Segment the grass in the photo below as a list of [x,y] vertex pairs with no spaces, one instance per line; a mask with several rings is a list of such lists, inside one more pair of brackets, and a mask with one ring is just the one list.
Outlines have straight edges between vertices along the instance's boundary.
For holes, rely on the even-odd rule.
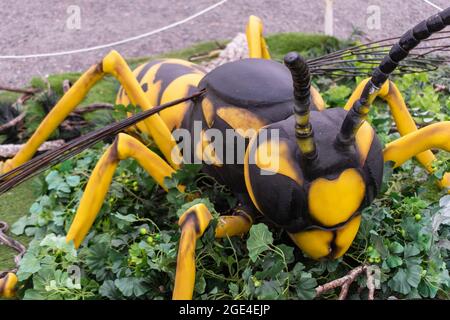
[[[287,52],[295,50],[307,56],[314,55],[314,52],[326,52],[338,49],[342,44],[338,39],[328,36],[297,33],[288,33],[284,34],[274,34],[267,36],[267,42],[274,59],[282,59],[282,56]],[[0,220],[6,221],[10,226],[22,216],[26,214],[38,195],[38,191],[32,180],[25,183],[5,194],[0,197]],[[227,41],[220,41],[216,42],[206,42],[197,44],[185,49],[157,56],[128,59],[127,61],[132,69],[136,68],[140,64],[150,60],[162,58],[170,58],[187,59],[192,56],[207,53],[218,48],[219,45],[225,45]],[[114,103],[116,94],[119,87],[118,81],[112,77],[107,76],[91,89],[80,105],[83,106],[96,102]],[[77,72],[68,72],[70,73],[53,74],[48,77],[48,83],[53,91],[59,96],[63,94],[62,87],[62,82],[66,79],[73,83],[80,77],[81,73]],[[0,247],[0,270],[12,267],[13,263],[14,251],[1,245]],[[19,94],[7,92],[2,92],[0,95],[0,102],[7,102],[11,104],[17,100]],[[35,88],[46,89],[48,84],[41,78],[35,77],[30,81],[30,85]],[[110,117],[109,113],[105,111],[97,111],[89,115],[93,118],[87,120],[101,119],[105,117]],[[27,245],[28,240],[25,236],[16,239]]]
[[[26,214],[38,195],[39,189],[35,184],[35,178],[20,185],[16,188],[8,192],[0,197],[0,220],[7,222],[11,228],[12,224],[18,220],[18,219]],[[14,250],[4,246],[0,246],[0,271],[14,267],[13,259],[16,254]],[[21,236],[19,237],[15,237],[15,239],[26,245],[31,240],[25,236]]]

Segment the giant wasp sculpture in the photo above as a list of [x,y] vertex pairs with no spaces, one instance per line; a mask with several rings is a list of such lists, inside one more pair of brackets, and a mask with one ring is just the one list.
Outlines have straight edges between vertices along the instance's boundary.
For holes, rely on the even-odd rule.
[[[261,214],[287,232],[297,246],[313,259],[338,258],[345,254],[357,233],[361,220],[361,210],[370,204],[379,191],[382,182],[384,161],[399,166],[414,156],[431,172],[435,158],[430,149],[435,148],[450,151],[450,122],[437,123],[418,130],[398,90],[389,77],[396,69],[402,72],[414,72],[414,60],[427,64],[423,54],[411,52],[422,41],[431,41],[430,36],[450,25],[450,7],[417,25],[402,36],[398,42],[380,41],[375,52],[362,45],[306,61],[296,53],[286,54],[283,64],[271,60],[262,32],[262,23],[257,17],[251,16],[246,31],[251,58],[225,64],[207,74],[198,66],[189,62],[175,59],[153,61],[139,66],[133,73],[119,54],[113,51],[82,75],[52,110],[20,152],[3,166],[3,174],[0,178],[0,194],[46,168],[80,152],[106,137],[117,134],[113,143],[102,156],[91,175],[67,237],[78,248],[89,231],[102,205],[117,166],[122,159],[133,158],[165,189],[164,179],[171,176],[181,165],[197,156],[204,162],[203,170],[233,190],[240,202],[232,215],[221,217],[215,231],[216,238],[240,235],[248,232],[255,218]],[[118,93],[117,103],[139,105],[144,111],[119,122],[70,142],[60,149],[31,159],[38,148],[83,98],[89,89],[106,74],[114,75],[122,85]],[[181,231],[173,299],[192,299],[195,279],[195,244],[213,217],[204,204],[197,204],[186,211],[178,220]],[[311,74],[359,75],[368,71],[363,68],[345,68],[354,56],[372,70],[373,58],[381,53],[385,56],[368,79],[358,86],[344,108],[326,109],[318,91],[311,86]],[[237,150],[222,145],[213,145],[207,130],[202,130],[199,141],[189,141],[195,153],[187,158],[172,135],[173,130],[183,128],[192,134],[196,120],[206,129],[215,129],[224,134],[226,130],[233,130],[245,140],[245,155],[233,154],[233,163],[225,163],[226,154]],[[383,149],[372,127],[365,119],[376,96],[388,102],[398,129],[402,137],[390,143]],[[137,129],[150,135],[161,151],[167,162],[131,135],[120,132],[135,125]],[[12,272],[0,281],[2,295],[11,295],[17,279]],[[443,187],[450,187],[450,175],[446,174],[441,183]],[[182,193],[185,187],[179,184],[178,188]],[[225,150],[221,155],[214,148]],[[431,52],[441,47],[433,46]],[[209,153],[200,152],[209,148]],[[387,54],[386,48],[393,46]]]

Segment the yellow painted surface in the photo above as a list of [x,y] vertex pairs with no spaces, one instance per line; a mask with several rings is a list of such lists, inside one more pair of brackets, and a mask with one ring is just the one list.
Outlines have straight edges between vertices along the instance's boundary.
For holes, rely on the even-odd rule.
[[344,255],[350,247],[359,229],[361,221],[361,215],[355,217],[346,224],[340,229],[336,231],[337,235],[335,242],[337,249],[335,254],[335,258],[338,258]]
[[249,18],[246,30],[246,34],[249,51],[249,58],[257,58],[270,59],[270,55],[264,38],[263,37],[263,25],[262,20],[258,17],[251,15]]
[[214,106],[212,102],[206,97],[202,100],[202,111],[207,124],[210,129],[213,126],[215,113]]
[[236,236],[240,236],[246,234],[250,229],[252,225],[251,217],[247,216],[247,218],[242,216],[236,215],[234,216],[221,216],[218,224],[215,231],[215,237],[220,238]]
[[333,227],[348,220],[351,216],[360,206],[365,194],[365,187],[364,180],[356,169],[346,169],[336,180],[330,180],[323,178],[319,178],[312,182],[308,195],[309,205],[309,210],[311,214],[318,222],[327,227]]
[[226,107],[221,107],[217,109],[217,115],[229,125],[238,133],[244,137],[249,138],[253,137],[259,129],[266,125],[265,121],[259,117],[255,114],[246,109],[230,106]]
[[291,238],[298,247],[305,253],[313,259],[318,260],[327,257],[331,252],[331,243],[333,239],[333,231],[315,230],[310,230],[299,232],[294,234],[288,233]]
[[[196,87],[204,75],[200,73],[191,73],[179,77],[173,81],[169,85],[164,92],[161,99],[161,104],[162,104],[178,99],[188,96],[189,86]],[[160,114],[161,117],[171,131],[176,128],[179,128],[184,117],[188,107],[193,102],[187,101],[161,111]]]
[[116,154],[115,146],[111,145],[103,155],[92,172],[82,197],[74,219],[71,225],[66,238],[67,242],[73,241],[76,248],[78,248],[86,236],[103,204],[105,197],[110,185],[115,171],[117,167],[118,161]]
[[[104,71],[113,75],[119,80],[126,91],[131,102],[135,105],[139,105],[143,110],[147,110],[153,107],[137,80],[123,58],[115,51],[113,49],[103,60],[103,67]],[[155,114],[143,120],[153,139],[167,160],[174,168],[178,168],[181,162],[181,155],[169,129],[159,115]],[[171,159],[175,154],[177,159]],[[173,150],[177,150],[177,152],[173,152]]]
[[375,135],[374,131],[370,124],[365,121],[360,128],[357,133],[355,138],[360,158],[360,165],[363,166],[366,160]]
[[256,140],[256,136],[250,140],[250,141],[248,146],[246,150],[244,161],[244,175],[246,188],[249,195],[254,205],[258,210],[258,211],[262,213],[262,211],[259,206],[256,200],[252,187],[250,178],[249,167],[250,149],[251,151]]
[[255,160],[256,164],[260,169],[289,177],[293,180],[299,185],[303,185],[303,180],[301,177],[298,166],[296,166],[295,161],[292,157],[286,141],[281,140],[278,144],[270,141],[266,141],[258,146],[256,153],[256,158]]
[[311,94],[311,98],[313,102],[319,110],[320,111],[322,111],[326,109],[324,100],[319,92],[315,87],[311,86],[311,90],[310,88]]
[[18,281],[16,274],[10,272],[9,271],[4,278],[0,279],[0,298],[2,298],[9,299],[14,298]]
[[408,134],[388,144],[384,150],[384,161],[391,161],[395,162],[395,168],[401,165],[406,161],[419,153],[432,148],[438,148],[450,152],[450,121],[446,121],[430,125]]
[[204,204],[197,204],[192,207],[182,214],[182,215],[179,219],[179,224],[182,228],[177,259],[177,265],[173,295],[173,300],[188,300],[192,299],[194,289],[196,268],[195,267],[195,254],[196,240],[201,237],[208,226],[212,218],[212,215]]

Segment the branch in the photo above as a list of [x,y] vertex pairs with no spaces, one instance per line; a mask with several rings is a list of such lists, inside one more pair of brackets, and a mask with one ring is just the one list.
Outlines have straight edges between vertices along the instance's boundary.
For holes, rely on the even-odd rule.
[[367,277],[367,286],[369,290],[368,300],[373,300],[375,288],[373,275],[371,272],[370,266],[362,265],[350,271],[347,275],[343,277],[327,283],[316,288],[316,296],[319,296],[324,293],[337,288],[341,286],[341,291],[339,295],[339,300],[343,300],[347,297],[350,286],[356,279],[359,275],[365,272]]
[[18,116],[14,118],[8,122],[2,125],[0,125],[0,133],[2,133],[7,130],[11,128],[12,127],[16,126],[17,124],[23,120],[26,114],[25,111]]
[[[21,150],[24,145],[22,144],[18,145],[14,144],[2,144],[4,145],[0,145],[0,158],[4,158],[5,159],[13,157]],[[56,149],[60,147],[65,144],[64,140],[55,140],[53,141],[44,142],[38,150],[39,151],[45,151],[52,150]]]
[[109,110],[113,110],[113,105],[108,103],[93,103],[93,104],[85,106],[85,107],[76,108],[73,113],[80,114],[82,114],[95,111],[98,110],[105,109]]
[[19,93],[28,94],[34,94],[40,90],[37,89],[27,89],[15,88],[11,87],[3,86],[0,85],[0,91],[6,91]]

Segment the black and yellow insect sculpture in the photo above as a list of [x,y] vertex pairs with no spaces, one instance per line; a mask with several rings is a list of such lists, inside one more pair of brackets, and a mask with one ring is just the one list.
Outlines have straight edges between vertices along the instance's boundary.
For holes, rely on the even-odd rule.
[[[342,61],[342,56],[364,50],[362,46],[327,55],[323,58],[306,61],[296,53],[286,54],[283,64],[271,60],[262,33],[262,23],[257,17],[251,16],[246,30],[251,58],[225,64],[206,74],[201,67],[186,61],[172,59],[149,62],[131,71],[122,57],[114,51],[88,70],[59,101],[16,157],[4,164],[0,184],[0,194],[43,169],[81,151],[109,135],[119,133],[99,161],[92,173],[67,237],[78,249],[89,231],[101,207],[119,161],[132,157],[165,189],[164,179],[171,176],[181,165],[197,157],[204,162],[203,170],[231,188],[240,201],[233,214],[221,217],[215,231],[216,238],[241,235],[248,232],[255,218],[261,214],[286,231],[297,246],[313,259],[338,258],[345,254],[357,233],[361,220],[361,210],[370,204],[379,191],[382,182],[384,162],[390,161],[397,167],[414,156],[431,172],[435,158],[430,149],[435,148],[450,151],[450,122],[437,123],[418,130],[395,84],[388,79],[396,68],[406,67],[402,63],[419,43],[450,24],[450,7],[411,29],[396,43],[368,79],[358,86],[344,108],[326,109],[318,91],[311,86],[311,74],[333,72],[333,61]],[[71,142],[62,148],[31,159],[39,146],[76,106],[94,84],[106,74],[111,74],[122,83],[116,103],[138,105],[145,111]],[[197,204],[186,211],[179,219],[181,231],[173,299],[192,299],[195,279],[195,242],[202,236],[212,217],[205,204]],[[398,129],[402,137],[390,143],[383,149],[372,127],[365,119],[376,96],[388,102]],[[225,136],[228,129],[245,141],[245,154],[239,154],[234,145],[212,143],[211,128]],[[132,125],[151,136],[163,154],[167,162],[130,134],[120,133]],[[200,138],[184,144],[182,149],[172,134],[173,130],[182,128],[194,135],[195,123],[201,124]],[[16,281],[15,275],[11,273],[0,282],[0,289],[4,295],[11,295]],[[450,174],[441,181],[443,187],[450,187]],[[188,157],[183,149],[188,146],[194,151]],[[184,186],[178,185],[179,190],[184,192]]]

